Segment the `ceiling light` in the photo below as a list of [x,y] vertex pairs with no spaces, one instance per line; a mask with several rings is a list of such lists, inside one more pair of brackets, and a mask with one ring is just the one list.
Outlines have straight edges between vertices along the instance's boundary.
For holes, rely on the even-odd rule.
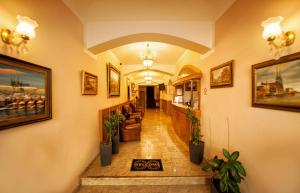
[[152,77],[148,76],[149,77],[145,77],[146,82],[147,81],[151,81],[152,79]]
[[155,56],[154,52],[150,50],[149,44],[148,43],[146,49],[142,54],[141,52],[140,56],[142,60],[142,62],[146,68],[149,68],[153,65]]

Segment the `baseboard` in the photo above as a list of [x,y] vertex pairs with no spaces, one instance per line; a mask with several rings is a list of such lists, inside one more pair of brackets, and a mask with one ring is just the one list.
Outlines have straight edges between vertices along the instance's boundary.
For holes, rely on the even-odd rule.
[[77,184],[72,191],[72,193],[76,193],[80,190],[81,184],[81,178],[83,175],[95,160],[99,157],[99,153],[96,154],[96,155],[92,160],[84,169],[80,174],[78,178],[78,182]]

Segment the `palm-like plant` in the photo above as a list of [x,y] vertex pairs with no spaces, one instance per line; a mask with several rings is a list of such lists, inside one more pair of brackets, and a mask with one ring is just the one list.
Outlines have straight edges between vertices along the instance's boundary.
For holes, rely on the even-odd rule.
[[211,160],[202,168],[205,171],[210,172],[210,171],[214,172],[214,176],[213,177],[214,179],[218,179],[220,180],[220,184],[219,184],[221,192],[227,192],[231,191],[234,193],[240,193],[240,190],[238,184],[243,180],[246,175],[246,172],[241,162],[237,161],[240,152],[236,151],[231,154],[225,149],[223,149],[223,153],[225,157],[227,160],[225,161],[224,159],[220,159],[216,156]]
[[117,113],[113,113],[110,118],[110,119],[112,123],[113,128],[112,131],[113,129],[112,134],[114,135],[118,133],[119,129],[119,125],[124,121],[125,121],[125,116],[120,113],[121,112],[115,112]]
[[106,144],[110,144],[112,141],[112,137],[114,125],[110,118],[109,118],[105,120],[104,125],[104,130],[106,134],[106,138],[105,142]]
[[187,107],[186,113],[186,117],[190,120],[192,125],[192,129],[190,133],[192,143],[195,145],[198,145],[200,142],[200,137],[202,137],[202,135],[200,135],[200,122],[199,120],[194,114],[189,107],[188,109]]

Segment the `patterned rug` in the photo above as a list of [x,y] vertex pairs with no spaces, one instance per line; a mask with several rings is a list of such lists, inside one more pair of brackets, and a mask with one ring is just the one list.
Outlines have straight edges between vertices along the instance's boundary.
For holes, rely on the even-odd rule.
[[131,167],[131,171],[163,171],[163,167],[162,164],[161,159],[133,159]]

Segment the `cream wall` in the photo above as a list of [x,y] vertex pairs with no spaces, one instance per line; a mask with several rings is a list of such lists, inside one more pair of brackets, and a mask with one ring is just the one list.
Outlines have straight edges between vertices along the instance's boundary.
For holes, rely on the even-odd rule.
[[[215,154],[220,154],[221,148],[227,148],[228,129],[229,127],[229,145],[231,151],[237,150],[240,151],[240,159],[246,168],[248,175],[245,182],[242,183],[241,188],[242,192],[247,193],[295,193],[299,192],[300,167],[299,168],[300,156],[300,114],[295,112],[290,112],[251,107],[251,65],[268,60],[272,59],[268,52],[268,46],[261,36],[262,31],[261,22],[270,17],[280,15],[286,19],[283,22],[284,29],[293,30],[296,34],[296,42],[290,49],[291,54],[300,51],[300,27],[299,23],[300,19],[300,0],[294,0],[285,1],[281,0],[267,0],[261,1],[237,0],[229,10],[216,22],[215,35],[215,44],[214,51],[206,58],[202,62],[200,55],[196,56],[190,53],[185,56],[182,63],[189,64],[193,64],[201,68],[203,73],[201,99],[202,131],[205,136],[206,146],[205,152],[207,157],[213,156]],[[211,68],[228,61],[234,59],[234,87],[228,88],[210,89],[209,84],[209,73]],[[204,87],[208,89],[207,95],[202,94]]]
[[[117,58],[108,52],[100,54],[97,61],[84,53],[83,28],[81,23],[61,1],[57,0],[46,1],[30,0],[26,1],[16,0],[12,1],[1,1],[0,10],[0,27],[13,27],[16,23],[15,15],[20,14],[28,16],[36,20],[39,25],[36,38],[28,43],[29,54],[19,56],[15,54],[12,56],[47,67],[52,69],[52,78],[53,120],[41,122],[6,130],[0,131],[0,193],[62,193],[71,192],[76,186],[79,176],[84,169],[97,154],[99,141],[98,128],[98,110],[105,107],[125,101],[127,97],[124,83],[122,87],[121,92],[122,97],[108,99],[106,91],[106,63],[110,62],[116,66],[120,63]],[[84,96],[80,94],[80,70],[85,70],[98,76],[99,80],[98,95],[94,96]]]

